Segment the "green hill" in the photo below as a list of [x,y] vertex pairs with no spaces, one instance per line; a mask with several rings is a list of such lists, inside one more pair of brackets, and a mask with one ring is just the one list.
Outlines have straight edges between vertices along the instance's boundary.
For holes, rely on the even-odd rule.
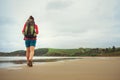
[[[35,49],[35,56],[120,56],[120,48],[118,47],[119,48],[115,48],[114,46],[111,48],[85,48],[71,49],[62,49],[48,48],[41,48]],[[17,50],[19,51],[9,52],[11,53],[6,53],[0,52],[0,56],[25,56],[25,51],[23,50]]]
[[49,48],[47,54],[44,55],[50,56],[48,55],[53,56],[71,56],[75,54],[73,53],[79,52],[79,49],[57,49]]

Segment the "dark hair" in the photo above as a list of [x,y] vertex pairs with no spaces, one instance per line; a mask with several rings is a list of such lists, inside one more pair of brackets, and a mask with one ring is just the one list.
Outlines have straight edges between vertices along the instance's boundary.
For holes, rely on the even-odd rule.
[[[33,16],[29,16],[28,20],[26,21],[26,25],[30,26],[28,25],[34,25],[35,24],[34,17]],[[33,21],[30,20],[31,18],[32,20]]]
[[29,19],[33,19],[34,21],[34,17],[32,16],[30,16]]

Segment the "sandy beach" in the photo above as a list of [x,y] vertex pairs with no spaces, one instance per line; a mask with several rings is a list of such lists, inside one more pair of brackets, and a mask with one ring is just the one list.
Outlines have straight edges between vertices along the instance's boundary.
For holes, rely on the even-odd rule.
[[120,80],[120,57],[106,57],[108,58],[102,57],[87,57],[89,58],[85,58],[74,60],[69,60],[54,62],[47,62],[44,64],[34,64],[34,66],[30,68],[25,65],[20,67],[22,68],[20,69],[0,69],[0,80]]

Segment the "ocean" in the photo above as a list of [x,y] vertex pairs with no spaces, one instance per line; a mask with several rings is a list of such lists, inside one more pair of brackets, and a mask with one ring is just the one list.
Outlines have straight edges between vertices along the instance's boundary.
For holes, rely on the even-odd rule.
[[[25,57],[21,56],[20,57],[18,56],[11,56],[9,57],[0,57],[0,68],[14,68],[15,70],[16,67],[26,65],[26,57],[24,56]],[[41,57],[35,56],[33,58],[33,63],[36,64],[45,64],[47,62],[53,62],[57,61],[66,60],[77,59],[81,57],[52,57],[54,56],[47,57],[44,56],[44,57],[39,56]]]

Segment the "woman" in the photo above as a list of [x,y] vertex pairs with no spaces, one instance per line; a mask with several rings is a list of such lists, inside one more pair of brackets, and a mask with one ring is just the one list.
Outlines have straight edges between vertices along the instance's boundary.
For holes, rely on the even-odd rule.
[[30,68],[31,67],[33,66],[32,62],[34,54],[34,50],[36,45],[37,36],[38,32],[38,27],[35,23],[33,15],[32,17],[31,15],[24,25],[24,27],[22,31],[23,35],[24,33],[24,37],[26,48],[26,52],[27,64]]

